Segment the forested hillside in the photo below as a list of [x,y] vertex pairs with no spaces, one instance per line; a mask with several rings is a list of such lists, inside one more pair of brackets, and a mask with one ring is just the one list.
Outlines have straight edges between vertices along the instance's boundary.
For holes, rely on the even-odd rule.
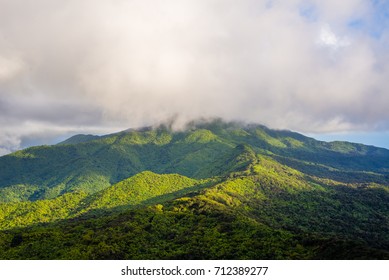
[[217,120],[212,122],[192,123],[183,131],[174,131],[166,126],[125,131],[105,136],[77,135],[57,145],[29,148],[0,158],[0,259],[389,259],[389,150],[345,142],[321,142],[290,131],[275,131],[259,125],[245,125]]

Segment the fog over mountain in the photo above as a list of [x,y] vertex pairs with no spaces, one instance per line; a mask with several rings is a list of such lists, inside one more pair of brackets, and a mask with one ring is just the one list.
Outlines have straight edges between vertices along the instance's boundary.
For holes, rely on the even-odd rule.
[[268,0],[167,0],[161,1],[139,0],[66,1],[50,0],[0,0],[0,155],[30,144],[54,141],[59,136],[80,132],[103,133],[164,122],[174,118],[178,127],[186,121],[199,118],[220,117],[229,120],[262,123],[274,128],[285,128],[307,133],[340,132],[386,132],[389,128],[388,62],[389,34],[388,5],[386,1],[334,0],[325,1],[307,0],[274,1]]

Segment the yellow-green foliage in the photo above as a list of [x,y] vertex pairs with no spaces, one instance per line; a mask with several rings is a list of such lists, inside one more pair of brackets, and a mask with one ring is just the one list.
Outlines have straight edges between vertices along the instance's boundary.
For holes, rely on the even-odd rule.
[[[224,176],[236,171],[242,171],[246,164],[233,157],[237,146],[248,145],[256,153],[271,155],[276,159],[283,158],[282,163],[310,175],[327,178],[346,183],[365,182],[373,182],[386,185],[389,166],[389,151],[369,146],[340,142],[328,143],[319,141],[288,131],[273,131],[262,126],[225,123],[221,120],[200,124],[194,124],[184,131],[174,131],[165,126],[126,131],[104,136],[79,135],[71,138],[59,145],[32,147],[0,158],[0,201],[5,202],[53,198],[64,193],[79,190],[94,193],[133,175],[146,170],[158,173],[176,173],[193,178],[207,178],[215,176]],[[24,191],[21,186],[39,186],[33,191]]]
[[[178,175],[160,175],[149,172],[143,172],[97,194],[86,196],[82,193],[68,194],[54,200],[20,204],[3,204],[0,219],[5,220],[10,217],[9,223],[2,227],[10,230],[0,232],[0,259],[281,259],[388,258],[389,231],[387,222],[389,193],[376,184],[372,188],[350,187],[339,185],[318,187],[321,182],[310,183],[311,178],[293,169],[283,166],[271,158],[261,156],[255,164],[251,166],[252,172],[235,172],[233,176],[219,178],[223,182],[194,180]],[[130,201],[138,203],[138,207],[116,211],[92,211],[107,207],[114,207]],[[76,218],[40,227],[37,223],[55,221],[68,217]],[[183,187],[174,194],[168,192],[174,185]],[[116,204],[105,205],[107,199],[117,197]],[[77,216],[88,209],[93,216]],[[34,226],[18,229],[14,227],[26,225]],[[168,199],[160,199],[167,194]],[[205,188],[204,183],[210,184]]]
[[282,189],[293,192],[294,191],[305,189],[313,189],[316,185],[309,184],[305,177],[303,173],[289,167],[281,164],[267,156],[260,156],[258,163],[253,166],[254,173],[260,175],[258,177],[261,182],[268,188],[272,188],[276,187],[281,190]]
[[172,135],[165,131],[153,130],[150,130],[146,131],[138,131],[124,132],[121,136],[117,141],[118,144],[143,145],[147,144],[164,145],[169,144],[172,139]]
[[18,185],[15,185],[3,188],[0,189],[0,203],[6,202],[10,202],[27,201],[33,196],[35,192],[39,190],[39,186],[20,184],[16,184]]
[[182,189],[192,187],[200,182],[177,174],[160,175],[149,171],[145,171],[125,180],[124,180],[105,190],[99,193],[95,197],[94,202],[90,205],[89,209],[100,208],[109,208],[126,205],[136,205],[150,199],[178,191]]
[[34,224],[54,221],[78,216],[91,210],[99,210],[123,206],[129,207],[141,204],[154,204],[179,197],[189,192],[199,190],[213,183],[213,179],[203,180],[197,180],[189,178],[176,174],[170,174],[160,175],[149,171],[145,171],[118,183],[100,192],[90,195],[84,192],[76,192],[64,194],[53,199],[41,200],[30,202],[0,203],[0,229],[4,229],[29,226]]
[[356,145],[351,143],[338,141],[328,143],[328,145],[332,150],[337,151],[343,153],[351,153],[359,151],[356,149],[360,146],[356,146]]
[[209,142],[218,140],[218,137],[209,130],[203,129],[199,129],[192,132],[185,138],[183,142],[186,143],[207,143]]
[[24,150],[20,150],[22,151],[17,151],[11,154],[10,156],[18,158],[29,159],[34,159],[36,156],[35,155]]
[[230,131],[231,135],[235,136],[246,137],[251,135],[246,131],[244,129],[238,128],[240,129],[233,129]]
[[287,137],[282,140],[287,143],[288,146],[295,148],[300,148],[304,146],[304,143],[303,142],[296,139],[294,139],[290,137]]
[[[175,132],[165,127],[123,132],[101,137],[78,136],[61,145],[30,148],[14,154],[0,157],[0,259],[282,259],[389,258],[389,194],[388,190],[389,150],[348,143],[325,143],[287,131],[273,131],[261,126],[243,126],[215,122],[193,127],[184,131]],[[203,180],[195,180],[187,177],[208,178]]]
[[259,184],[254,181],[254,177],[249,176],[240,178],[228,180],[206,190],[204,195],[208,198],[229,206],[239,206],[244,201],[248,199],[262,199],[266,196],[261,192]]
[[51,222],[69,217],[74,210],[86,196],[86,194],[82,192],[76,193],[69,193],[51,200],[41,200],[33,202],[4,203],[0,205],[0,229],[29,226],[34,224]]
[[286,148],[287,146],[280,140],[276,138],[272,137],[262,130],[260,129],[256,129],[255,132],[257,136],[261,139],[265,141],[269,144],[276,147],[282,148]]

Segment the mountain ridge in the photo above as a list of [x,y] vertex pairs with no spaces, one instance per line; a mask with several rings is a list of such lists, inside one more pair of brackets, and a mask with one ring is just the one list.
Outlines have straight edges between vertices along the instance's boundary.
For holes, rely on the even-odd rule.
[[327,143],[293,132],[272,130],[260,125],[244,125],[216,120],[212,122],[191,124],[186,129],[174,131],[167,126],[128,130],[103,136],[77,136],[64,143],[51,146],[32,147],[0,158],[0,259],[389,259],[389,150],[343,142]]
[[[6,231],[0,231],[0,258],[45,259],[49,258],[82,259],[171,259],[259,258],[278,259],[344,259],[389,259],[389,230],[387,220],[389,194],[388,187],[372,186],[368,188],[349,186],[312,177],[308,180],[305,174],[276,162],[270,156],[259,155],[244,169],[195,189],[188,187],[170,197],[159,198],[152,193],[153,200],[136,208],[131,207],[131,191],[127,199],[120,183],[95,194],[69,193],[50,201],[22,202],[25,206],[32,205],[33,212],[14,205],[13,217],[3,216],[0,224]],[[111,188],[115,193],[115,187],[119,192],[120,201],[110,205],[111,212],[104,210],[105,200],[98,200]],[[122,182],[142,182],[144,178],[177,178],[181,175],[159,175],[146,171]],[[50,207],[49,213],[54,214],[53,220],[41,220],[46,224],[36,223],[39,218],[48,219],[41,211],[47,203],[59,211],[67,210],[69,214],[58,218]],[[184,185],[189,186],[197,180],[184,179]],[[130,185],[130,189],[142,191],[141,185]],[[45,245],[41,244],[40,235],[45,237]],[[130,203],[124,209],[121,200]],[[136,241],[123,244],[123,239]],[[16,220],[26,224],[11,224]],[[146,183],[145,188],[156,186]],[[59,206],[54,202],[58,200],[63,203]],[[58,248],[53,252],[50,247]],[[7,203],[0,206],[7,207]],[[142,250],[138,245],[144,246]]]
[[[20,200],[27,199],[52,198],[69,191],[82,190],[89,192],[98,191],[147,169],[157,173],[176,173],[195,178],[205,178],[220,174],[224,164],[219,163],[219,170],[214,169],[218,159],[222,161],[239,145],[249,145],[255,153],[269,154],[275,157],[285,159],[283,163],[308,172],[316,172],[314,165],[323,164],[327,167],[321,170],[339,170],[339,172],[370,172],[371,181],[384,182],[389,175],[389,150],[344,142],[329,143],[315,140],[297,133],[283,130],[277,131],[269,129],[261,125],[242,125],[238,123],[226,123],[216,119],[216,121],[188,125],[187,130],[173,131],[166,126],[129,130],[103,136],[73,136],[64,143],[51,146],[33,147],[0,157],[0,189],[1,201],[17,200],[15,193],[23,193],[24,189],[39,188],[33,194],[20,196]],[[14,173],[21,174],[14,177]]]

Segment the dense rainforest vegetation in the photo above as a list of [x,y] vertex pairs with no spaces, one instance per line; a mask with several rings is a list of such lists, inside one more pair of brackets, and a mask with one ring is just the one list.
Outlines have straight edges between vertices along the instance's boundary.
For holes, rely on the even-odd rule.
[[57,145],[33,147],[0,158],[0,259],[389,259],[389,150],[345,142],[321,142],[290,131],[275,131],[259,125],[245,125],[215,120],[211,122],[190,123],[185,130],[175,131],[166,126],[125,131],[105,136],[77,135]]

